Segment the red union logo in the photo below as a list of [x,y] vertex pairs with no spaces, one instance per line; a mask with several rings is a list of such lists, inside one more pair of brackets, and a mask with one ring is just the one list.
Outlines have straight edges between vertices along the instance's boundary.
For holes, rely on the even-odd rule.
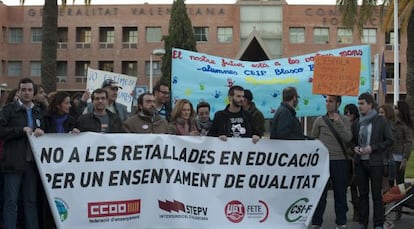
[[140,203],[140,199],[135,200],[114,201],[110,202],[98,202],[88,203],[88,218],[104,217],[117,216],[129,215],[138,214],[140,213],[140,208],[141,204]]
[[225,214],[228,220],[234,223],[238,223],[242,221],[245,215],[245,208],[243,204],[239,201],[238,200],[234,200],[227,203],[227,205],[225,207]]

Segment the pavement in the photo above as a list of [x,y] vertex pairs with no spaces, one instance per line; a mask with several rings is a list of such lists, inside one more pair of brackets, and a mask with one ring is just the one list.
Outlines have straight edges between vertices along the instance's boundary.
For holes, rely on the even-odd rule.
[[[387,217],[386,223],[389,227],[384,227],[384,229],[392,229],[390,228],[399,229],[410,229],[414,228],[414,216],[403,214],[399,221],[393,221],[394,217],[394,213],[390,213]],[[336,226],[335,221],[335,213],[333,203],[334,205],[333,196],[333,190],[328,190],[327,206],[325,212],[323,226],[322,224],[322,229],[335,229]],[[349,229],[354,229],[358,228],[358,223],[352,221],[353,211],[353,207],[350,202],[348,205],[349,210],[347,214],[348,224],[347,224]],[[368,228],[373,228],[372,221],[372,207],[371,205],[370,212],[370,223]],[[403,210],[410,211],[414,211],[405,207]],[[348,200],[350,200],[350,191],[348,191]],[[371,200],[370,199],[370,204],[373,205]],[[410,182],[409,180],[405,182]]]

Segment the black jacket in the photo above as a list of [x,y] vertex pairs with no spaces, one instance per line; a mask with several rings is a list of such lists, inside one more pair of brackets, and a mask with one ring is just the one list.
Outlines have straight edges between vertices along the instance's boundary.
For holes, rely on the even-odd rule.
[[270,139],[274,139],[297,140],[301,140],[308,138],[303,134],[303,130],[299,121],[296,117],[296,112],[289,104],[285,103],[281,103],[281,104],[277,110],[272,121],[271,132]]
[[[101,123],[98,117],[95,116],[94,112],[91,112],[80,116],[76,125],[81,132],[88,132],[86,131],[95,132],[101,132]],[[112,133],[124,133],[125,131],[123,127],[122,123],[118,115],[113,113],[108,110],[106,110],[109,117],[109,132]]]
[[260,135],[256,128],[254,123],[253,116],[248,112],[242,109],[237,114],[232,114],[228,110],[229,104],[224,110],[216,112],[210,129],[207,135],[209,136],[213,136],[217,137],[222,135],[226,135],[228,137],[232,137],[232,125],[230,120],[230,116],[234,115],[243,118],[243,126],[246,130],[245,133],[241,133],[241,137],[251,137],[254,135],[260,136]]
[[[382,166],[388,149],[392,146],[393,142],[392,130],[389,124],[385,118],[381,116],[377,115],[372,122],[372,126],[370,144],[372,152],[369,157],[369,164],[372,166]],[[359,144],[359,131],[360,127],[359,122],[352,126],[353,137],[353,141],[352,149]],[[360,155],[356,154],[355,157],[357,164],[360,160]]]
[[[31,152],[31,146],[26,134],[22,128],[26,127],[28,122],[26,110],[18,101],[5,106],[0,113],[0,138],[4,140],[3,151],[3,159],[1,165],[3,172],[21,172],[24,170],[26,159],[26,153]],[[33,126],[34,124],[33,130],[37,128],[44,129],[44,120],[43,113],[44,113],[38,105],[34,105],[32,108]]]

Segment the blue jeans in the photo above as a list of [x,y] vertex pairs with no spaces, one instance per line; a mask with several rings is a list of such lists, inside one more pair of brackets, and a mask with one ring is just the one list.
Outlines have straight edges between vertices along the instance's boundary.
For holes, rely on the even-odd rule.
[[373,220],[374,226],[383,226],[384,222],[384,208],[382,198],[382,189],[383,169],[383,165],[377,166],[370,166],[369,161],[361,160],[356,166],[356,171],[357,181],[360,193],[360,202],[359,223],[367,228],[369,217],[369,192],[371,188],[371,192],[373,203]]
[[3,213],[4,225],[4,229],[16,229],[17,211],[17,206],[19,195],[19,191],[22,187],[22,193],[24,210],[25,226],[26,229],[39,229],[38,217],[37,204],[37,181],[38,177],[36,167],[34,163],[26,163],[23,173],[4,173],[4,206]]
[[[334,205],[336,217],[335,221],[337,225],[346,225],[347,221],[346,214],[348,210],[347,201],[347,188],[350,181],[350,170],[351,162],[348,160],[330,160],[330,166],[329,164],[330,172],[330,179],[332,186],[334,194]],[[326,206],[327,202],[327,198],[328,184],[324,190],[318,204],[312,219],[312,225],[316,225],[321,226],[323,222],[323,216]]]

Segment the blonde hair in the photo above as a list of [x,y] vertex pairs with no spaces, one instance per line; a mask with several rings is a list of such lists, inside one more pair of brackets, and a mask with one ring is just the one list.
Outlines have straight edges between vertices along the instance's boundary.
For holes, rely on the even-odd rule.
[[190,118],[194,118],[195,116],[195,112],[192,104],[189,100],[185,99],[181,99],[177,101],[174,107],[174,108],[171,113],[171,120],[175,120],[181,116],[181,112],[185,104],[189,104],[191,109]]

